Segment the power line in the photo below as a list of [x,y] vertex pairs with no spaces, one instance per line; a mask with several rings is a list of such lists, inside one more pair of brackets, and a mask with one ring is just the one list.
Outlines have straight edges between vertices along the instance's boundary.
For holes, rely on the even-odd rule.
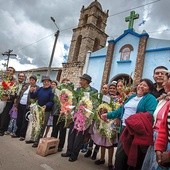
[[139,8],[152,4],[158,2],[162,0],[157,0],[150,2],[146,4],[142,5],[129,9],[122,11],[108,16],[111,17],[121,14],[122,13],[123,13],[133,10]]
[[35,44],[53,35],[55,34],[53,33],[51,34],[46,36],[32,43],[22,47],[22,48],[17,51],[19,51],[23,50],[23,49]]
[[[133,8],[122,11],[111,15],[108,17],[112,17],[120,14],[123,13],[133,10],[139,8],[152,4],[156,3],[162,0],[156,0],[151,2],[150,2],[143,5],[138,6]],[[24,49],[37,43],[55,34],[55,32],[42,38],[32,43],[25,46],[24,46],[17,51],[20,51]],[[61,32],[69,30],[74,28],[77,26],[72,27],[74,26],[70,27],[69,27],[60,31]],[[108,36],[111,37],[113,36]]]
[[7,69],[9,64],[9,60],[11,56],[15,56],[16,58],[17,55],[12,53],[13,51],[14,50],[9,50],[1,54],[4,56],[8,56],[7,57],[6,61],[7,59],[7,63],[6,63],[2,65],[6,66],[6,70]]
[[[34,42],[22,47],[18,50],[16,51],[20,51],[24,49],[37,43],[45,39],[54,35],[55,33],[54,31],[53,33],[46,36]],[[64,29],[59,32],[61,32],[69,30],[74,28],[76,27],[70,27],[65,29]]]

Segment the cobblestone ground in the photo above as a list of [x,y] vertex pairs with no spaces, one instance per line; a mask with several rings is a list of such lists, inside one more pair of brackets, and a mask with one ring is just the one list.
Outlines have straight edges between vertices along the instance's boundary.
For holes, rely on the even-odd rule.
[[78,159],[78,160],[74,162],[70,162],[69,163],[68,158],[65,158],[61,157],[61,152],[46,157],[42,157],[36,154],[36,149],[31,147],[31,144],[27,144],[26,145],[24,141],[19,141],[19,138],[12,138],[9,136],[5,136],[1,137],[0,135],[0,170],[52,170],[97,170],[95,169],[102,170],[106,170],[108,169],[106,164],[104,165],[95,165],[93,160],[89,158],[84,158],[83,154],[81,152]]

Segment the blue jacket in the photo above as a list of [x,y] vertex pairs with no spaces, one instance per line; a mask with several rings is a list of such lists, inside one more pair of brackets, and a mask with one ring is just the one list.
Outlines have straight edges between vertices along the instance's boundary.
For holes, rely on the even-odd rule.
[[51,111],[53,106],[54,102],[53,103],[54,93],[53,94],[52,89],[51,87],[47,88],[40,87],[36,92],[32,93],[30,93],[30,97],[34,99],[37,99],[38,104],[41,106],[47,105],[46,106],[46,110],[44,111]]
[[[155,97],[151,94],[147,93],[147,94],[143,96],[143,97],[138,104],[136,113],[143,112],[148,112],[152,114],[152,116],[155,110],[157,105],[157,101]],[[120,120],[123,116],[124,112],[124,105],[130,100],[136,96],[136,94],[134,94],[130,96],[125,102],[125,103],[116,110],[108,113],[107,116],[108,119],[120,118]]]

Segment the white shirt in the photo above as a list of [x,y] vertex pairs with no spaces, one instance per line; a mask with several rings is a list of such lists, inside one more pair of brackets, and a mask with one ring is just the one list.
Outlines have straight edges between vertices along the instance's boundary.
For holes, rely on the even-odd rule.
[[138,104],[143,97],[144,96],[140,97],[136,96],[135,97],[129,100],[124,106],[125,111],[124,112],[122,120],[123,123],[121,124],[124,126],[126,126],[125,121],[128,117],[136,113],[137,108]]
[[22,98],[21,96],[20,104],[25,105],[27,104],[29,91],[30,89],[30,84],[28,88],[25,92],[24,91]]

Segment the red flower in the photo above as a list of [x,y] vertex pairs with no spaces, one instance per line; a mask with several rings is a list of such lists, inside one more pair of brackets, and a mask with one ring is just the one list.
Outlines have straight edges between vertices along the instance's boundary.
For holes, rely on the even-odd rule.
[[3,80],[2,85],[4,89],[5,90],[9,88],[7,83],[4,81]]
[[15,83],[11,81],[10,84],[10,86],[13,86],[14,84]]

